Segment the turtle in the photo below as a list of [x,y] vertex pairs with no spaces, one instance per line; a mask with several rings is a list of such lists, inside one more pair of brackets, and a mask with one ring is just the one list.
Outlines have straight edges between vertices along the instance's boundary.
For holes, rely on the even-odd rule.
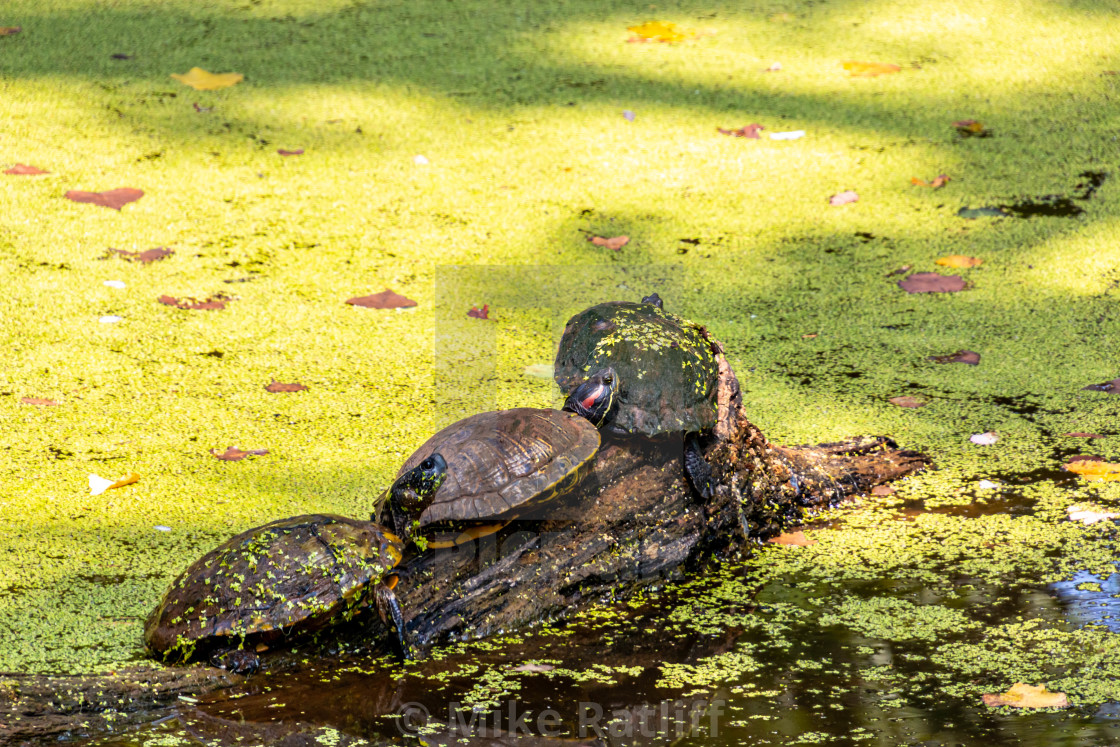
[[703,499],[712,495],[711,471],[700,452],[697,435],[713,428],[718,417],[719,345],[707,335],[705,327],[664,311],[663,303],[656,293],[642,299],[641,303],[608,301],[589,308],[569,318],[560,341],[554,365],[554,377],[562,392],[571,392],[588,380],[589,373],[610,365],[620,377],[617,408],[602,430],[614,435],[637,435],[651,438],[676,433],[685,434],[684,464],[691,482]]
[[599,427],[612,408],[618,380],[613,370],[608,368],[594,374],[568,397],[563,410],[544,408],[518,408],[480,413],[456,422],[433,435],[405,461],[389,491],[388,512],[395,529],[406,542],[414,538],[422,549],[454,546],[493,532],[511,520],[572,489],[579,482],[600,446]]
[[210,663],[246,675],[260,666],[254,648],[292,634],[319,629],[355,617],[372,599],[383,621],[393,625],[402,656],[410,658],[400,606],[392,590],[397,580],[392,570],[400,562],[404,544],[393,532],[377,523],[328,514],[310,514],[281,519],[238,534],[191,564],[172,584],[144,625],[144,641],[151,652],[166,660],[188,662],[209,653]]

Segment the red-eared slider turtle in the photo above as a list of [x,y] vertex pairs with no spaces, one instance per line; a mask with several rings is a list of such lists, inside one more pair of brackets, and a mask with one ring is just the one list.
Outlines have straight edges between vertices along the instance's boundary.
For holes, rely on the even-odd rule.
[[598,428],[612,407],[616,385],[615,375],[610,369],[598,372],[569,396],[564,410],[520,408],[478,414],[456,422],[433,435],[405,462],[389,492],[389,509],[396,531],[406,540],[421,537],[420,545],[442,547],[460,543],[496,530],[506,521],[568,491],[577,484],[601,444]]
[[145,624],[144,639],[150,650],[166,659],[188,661],[209,653],[211,663],[242,673],[254,672],[258,664],[254,647],[297,632],[313,630],[352,618],[373,599],[383,621],[391,620],[404,656],[409,657],[400,608],[391,588],[396,578],[391,572],[400,560],[404,542],[379,524],[339,516],[316,514],[286,518],[243,532],[200,558],[175,580]]
[[[702,326],[664,311],[662,301],[655,293],[639,303],[617,302],[599,304],[574,315],[568,322],[560,342],[555,363],[555,379],[565,394],[586,382],[590,373],[610,365],[620,378],[616,411],[602,427],[608,433],[654,437],[669,433],[696,434],[710,430],[717,421],[718,348]],[[699,450],[695,434],[685,440],[685,467],[693,484],[702,496],[710,497],[710,471]]]

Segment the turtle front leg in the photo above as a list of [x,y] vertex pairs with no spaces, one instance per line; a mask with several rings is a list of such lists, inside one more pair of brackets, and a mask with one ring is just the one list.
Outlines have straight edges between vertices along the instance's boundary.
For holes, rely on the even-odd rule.
[[228,671],[232,673],[247,676],[254,674],[260,669],[260,657],[253,651],[233,648],[216,650],[210,655],[209,660],[211,665]]
[[391,626],[395,629],[397,642],[403,659],[409,660],[414,658],[406,637],[402,612],[399,603],[391,586],[383,582],[376,585],[374,592],[375,602],[381,621],[389,627],[391,619]]
[[694,434],[690,434],[685,438],[684,459],[685,470],[693,486],[703,499],[710,499],[714,491],[712,480],[712,471],[705,459],[699,445],[699,438]]

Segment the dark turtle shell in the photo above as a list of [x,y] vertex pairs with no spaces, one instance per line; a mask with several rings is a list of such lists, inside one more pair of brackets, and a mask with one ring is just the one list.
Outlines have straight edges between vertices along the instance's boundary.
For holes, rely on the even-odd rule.
[[317,628],[352,618],[367,602],[366,588],[382,579],[400,561],[403,544],[400,539],[379,524],[331,515],[314,514],[287,518],[243,532],[200,558],[175,580],[145,624],[144,639],[150,650],[177,659],[191,659],[196,647],[211,648],[217,645],[238,645],[246,637],[275,631],[276,635]]
[[576,484],[600,445],[600,434],[594,424],[574,413],[552,409],[516,408],[478,414],[456,422],[433,435],[407,460],[398,473],[398,478],[435,453],[441,454],[447,465],[446,477],[417,521],[420,530],[435,525],[508,518],[565,492]]
[[713,343],[702,326],[666,312],[653,303],[610,302],[597,305],[576,314],[568,322],[560,342],[555,364],[555,379],[564,393],[568,394],[597,370],[611,366],[618,374],[617,412],[605,427],[610,432],[651,436],[674,432],[699,432],[713,427],[717,418],[717,389],[719,366]]

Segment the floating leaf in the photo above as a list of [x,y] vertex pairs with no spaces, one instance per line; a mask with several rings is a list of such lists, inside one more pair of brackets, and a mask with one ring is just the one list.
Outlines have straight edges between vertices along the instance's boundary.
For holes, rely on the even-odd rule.
[[799,530],[780,534],[766,541],[769,543],[779,545],[794,546],[808,546],[817,544],[817,540],[808,538],[803,531]]
[[871,493],[874,496],[884,497],[891,495],[895,492],[894,488],[888,485],[878,485],[872,488]]
[[470,317],[485,320],[489,320],[489,308],[488,304],[484,304],[484,306],[480,309],[474,306],[467,312],[467,316]]
[[269,450],[265,449],[247,450],[241,450],[230,445],[225,452],[219,452],[215,449],[210,449],[210,453],[218,459],[225,461],[239,461],[249,456],[260,456],[268,454]]
[[623,118],[630,122],[635,121],[636,117],[635,111],[628,110],[624,110],[622,113]]
[[637,26],[631,26],[626,29],[636,35],[627,40],[631,42],[647,42],[652,41],[666,43],[680,42],[695,35],[694,32],[679,29],[674,23],[659,21],[650,21]]
[[114,481],[103,478],[95,474],[90,474],[88,477],[91,495],[99,495],[110,489],[114,489],[135,483],[140,479],[140,474],[132,472]]
[[1000,484],[996,482],[985,479],[981,479],[977,484],[977,488],[984,490],[990,490],[999,488]]
[[898,281],[898,286],[909,293],[930,293],[935,292],[939,293],[956,292],[963,290],[966,286],[965,281],[957,275],[945,276],[931,272],[915,273],[903,280]]
[[57,406],[61,403],[50,399],[33,397],[24,397],[19,401],[24,404],[39,406]]
[[989,207],[971,208],[966,207],[959,209],[957,216],[968,219],[974,219],[984,217],[1008,217],[1010,214],[998,207]]
[[98,322],[106,324],[110,324],[117,323],[123,320],[123,318],[117,315],[107,315],[99,317]]
[[407,308],[417,306],[417,302],[387,289],[382,292],[367,296],[351,298],[346,301],[347,304],[366,308],[386,309],[397,308]]
[[1104,435],[1095,433],[1081,432],[1068,432],[1061,435],[1066,437],[1089,438],[1104,438]]
[[782,66],[780,62],[773,62],[769,67],[764,69],[763,72],[776,72],[782,70]]
[[888,399],[888,401],[897,406],[907,408],[919,408],[924,406],[928,403],[919,398],[911,396],[899,396]]
[[265,387],[266,391],[273,393],[290,393],[308,390],[308,387],[299,383],[282,383],[274,379],[271,383]]
[[109,287],[117,289],[123,289],[127,286],[123,281],[115,280],[107,280],[103,281],[103,285]]
[[992,694],[984,694],[982,697],[984,705],[990,707],[1009,706],[1019,708],[1064,708],[1070,706],[1065,693],[1048,691],[1044,686],[1034,686],[1016,682],[1006,693]]
[[555,665],[532,663],[526,663],[513,668],[511,671],[516,672],[541,673],[551,671],[555,669]]
[[990,135],[990,131],[986,130],[982,122],[970,119],[956,121],[952,123],[962,137],[986,137]]
[[998,433],[991,431],[978,434],[972,434],[969,439],[974,444],[983,446],[994,445],[999,440]]
[[880,75],[899,72],[902,69],[898,65],[883,63],[862,62],[852,61],[846,61],[842,63],[843,69],[850,72],[851,77],[874,77]]
[[973,351],[964,350],[960,350],[952,354],[936,356],[930,356],[926,359],[938,363],[952,363],[957,362],[969,365],[977,365],[980,361],[980,354]]
[[751,139],[760,139],[760,131],[766,128],[759,123],[752,123],[737,129],[730,129],[716,128],[720,134]]
[[27,165],[20,163],[18,163],[3,172],[6,174],[13,175],[37,175],[51,173],[33,166]]
[[615,251],[619,251],[624,246],[630,242],[629,236],[624,235],[610,238],[606,238],[595,236],[589,236],[587,240],[598,246],[602,246]]
[[0,36],[9,36],[17,34],[22,31],[22,26],[6,26],[4,27],[0,27]]
[[858,201],[859,197],[857,193],[850,190],[848,190],[834,195],[829,198],[829,204],[833,206],[840,206]]
[[166,258],[173,255],[174,251],[163,247],[159,247],[139,252],[126,250],[122,250],[110,247],[106,257],[115,255],[126,261],[147,264]]
[[935,189],[940,188],[950,181],[950,177],[945,174],[940,174],[931,181],[927,182],[914,176],[911,180],[911,183],[917,186],[923,186],[930,187]]
[[804,137],[807,133],[803,130],[794,130],[796,131],[776,132],[770,134],[769,138],[773,140],[795,140]]
[[277,153],[282,156],[296,156],[304,154],[304,149],[299,149],[290,150],[282,149],[278,149]]
[[1120,378],[1098,384],[1094,384],[1083,387],[1082,390],[1097,391],[1102,391],[1111,394],[1115,394],[1120,393]]
[[166,295],[160,296],[158,301],[162,304],[185,310],[220,310],[225,308],[227,304],[234,299],[223,294],[218,294],[200,301],[193,298],[177,298]]
[[417,154],[413,159],[414,163],[418,165],[426,165],[430,163],[429,159],[426,156]]
[[145,194],[142,190],[131,188],[119,188],[103,192],[90,192],[73,190],[66,192],[65,197],[75,202],[88,203],[108,207],[119,211],[125,205],[140,199]]
[[1079,504],[1075,504],[1067,507],[1068,517],[1071,521],[1077,521],[1089,525],[1102,521],[1120,518],[1120,513],[1105,511],[1093,506]]
[[200,106],[196,101],[192,105],[195,111],[199,113],[204,113],[212,111],[213,107],[204,107]]
[[1072,458],[1067,464],[1063,465],[1065,469],[1081,476],[1090,481],[1120,481],[1120,464],[1106,462],[1102,460],[1082,457],[1083,458]]
[[980,259],[963,255],[949,255],[938,259],[934,262],[938,265],[956,268],[969,268],[979,266],[984,262]]
[[196,90],[215,90],[230,87],[243,80],[244,76],[239,73],[230,73],[214,74],[197,67],[194,67],[185,74],[171,74],[171,77]]

